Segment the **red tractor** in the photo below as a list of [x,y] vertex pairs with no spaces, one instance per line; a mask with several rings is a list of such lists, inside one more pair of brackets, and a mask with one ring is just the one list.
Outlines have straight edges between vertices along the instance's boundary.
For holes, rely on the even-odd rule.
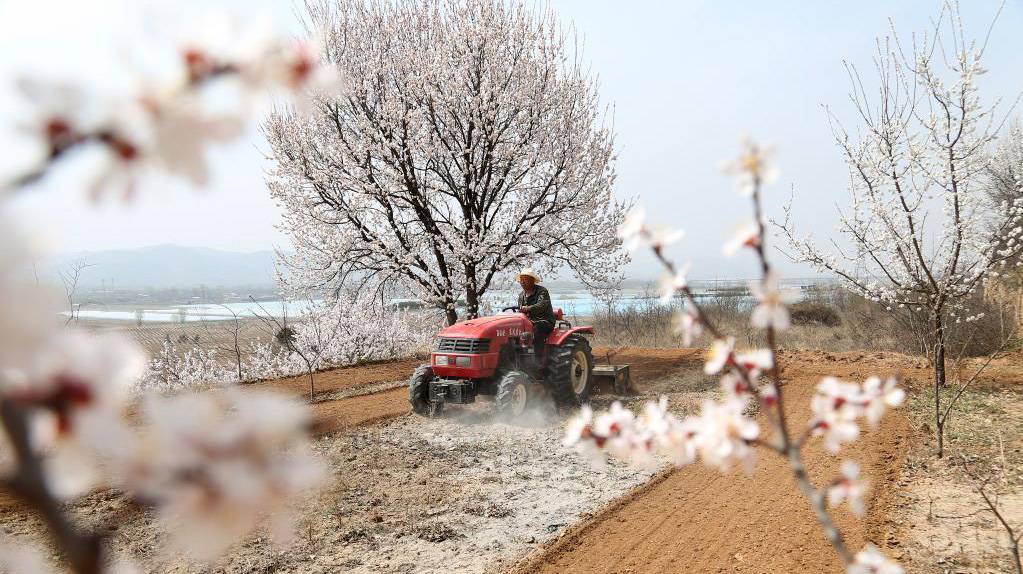
[[534,350],[533,327],[527,316],[510,307],[498,315],[467,320],[447,327],[438,334],[439,341],[431,356],[430,364],[417,367],[409,382],[409,401],[417,414],[432,416],[439,414],[445,404],[469,404],[475,402],[479,395],[492,396],[499,412],[516,416],[523,414],[531,398],[542,394],[541,388],[551,395],[558,407],[569,407],[585,401],[594,386],[593,375],[594,362],[590,345],[582,333],[593,333],[592,326],[574,327],[563,319],[561,308],[555,311],[556,327],[547,338],[543,357],[537,357]]

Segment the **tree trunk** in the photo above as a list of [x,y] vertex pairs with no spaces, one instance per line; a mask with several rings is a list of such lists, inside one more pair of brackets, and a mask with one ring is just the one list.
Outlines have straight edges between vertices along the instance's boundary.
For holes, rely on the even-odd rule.
[[944,419],[942,419],[941,400],[941,393],[946,384],[945,355],[945,334],[940,310],[936,310],[933,317],[935,351],[934,356],[934,394],[935,416],[935,428],[937,443],[937,458],[943,458]]
[[307,365],[308,374],[310,387],[310,403],[312,403],[314,399],[315,395],[315,390],[314,371],[311,365]]
[[446,323],[448,327],[454,324],[458,321],[458,315],[454,296],[448,292],[443,295],[443,308],[445,313]]
[[466,292],[466,301],[467,303],[466,318],[477,318],[479,315],[479,300],[474,288],[469,288]]

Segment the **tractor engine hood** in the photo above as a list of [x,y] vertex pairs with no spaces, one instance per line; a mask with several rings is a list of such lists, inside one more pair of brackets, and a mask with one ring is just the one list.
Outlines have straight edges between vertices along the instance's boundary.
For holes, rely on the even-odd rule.
[[471,338],[475,339],[490,338],[506,338],[520,335],[523,331],[531,331],[531,325],[526,316],[520,313],[510,313],[466,320],[447,327],[439,332],[437,336],[443,338]]

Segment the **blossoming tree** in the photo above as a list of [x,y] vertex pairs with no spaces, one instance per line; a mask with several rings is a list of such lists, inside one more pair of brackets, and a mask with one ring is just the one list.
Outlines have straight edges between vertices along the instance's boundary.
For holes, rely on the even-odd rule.
[[334,288],[369,281],[398,284],[445,311],[449,324],[457,320],[456,304],[463,296],[468,316],[478,315],[481,297],[503,277],[502,271],[527,263],[548,270],[568,265],[584,283],[605,282],[627,258],[614,234],[626,208],[613,198],[614,164],[613,137],[599,105],[595,82],[581,66],[578,53],[550,11],[536,12],[520,4],[491,0],[431,0],[413,3],[349,0],[327,0],[310,5],[310,20],[322,31],[327,57],[341,69],[349,85],[344,95],[319,99],[312,114],[278,111],[264,125],[277,164],[269,181],[272,194],[284,208],[283,227],[290,235],[297,251],[288,261],[293,282],[303,288]]
[[1016,198],[997,207],[986,201],[985,184],[992,145],[1005,119],[998,119],[997,104],[985,106],[978,93],[977,78],[986,72],[981,63],[987,45],[965,39],[956,3],[946,3],[931,32],[915,38],[908,55],[896,36],[879,41],[875,59],[879,91],[871,98],[856,67],[849,65],[853,100],[862,128],[852,136],[832,114],[835,138],[849,169],[852,204],[840,213],[839,232],[848,243],[848,250],[822,248],[809,237],[798,235],[788,215],[777,225],[792,247],[792,257],[843,279],[847,287],[893,312],[924,312],[928,318],[924,335],[934,367],[937,455],[943,454],[941,390],[946,386],[946,352],[949,324],[975,318],[969,308],[970,297],[991,277],[999,275],[1023,250],[1023,198]]
[[[24,128],[42,144],[39,161],[0,186],[0,425],[10,454],[0,471],[0,489],[35,511],[52,536],[59,557],[72,572],[88,574],[119,568],[101,530],[84,530],[67,515],[65,502],[96,488],[113,488],[152,510],[166,529],[168,545],[201,560],[211,560],[268,519],[273,533],[283,536],[295,498],[321,481],[326,470],[312,452],[305,433],[311,422],[306,406],[273,394],[227,389],[213,393],[189,393],[138,398],[127,392],[142,374],[146,361],[135,345],[109,335],[99,336],[55,325],[59,307],[26,273],[36,256],[29,247],[35,243],[19,227],[6,208],[15,193],[27,193],[77,149],[96,148],[106,157],[104,167],[88,188],[93,196],[106,193],[131,194],[144,170],[160,170],[204,184],[209,170],[205,158],[206,144],[234,139],[252,109],[248,98],[271,89],[289,91],[301,100],[311,91],[336,87],[336,70],[320,63],[315,47],[259,33],[214,47],[197,42],[175,47],[180,65],[177,75],[150,82],[131,98],[112,100],[79,87],[55,85],[28,79],[19,83],[38,113]],[[0,566],[13,571],[44,572],[51,568],[41,554],[0,542]],[[206,88],[225,82],[233,83],[240,100],[226,112],[203,104]],[[207,357],[191,357],[188,362],[189,373],[168,374],[164,381],[173,386],[208,369]]]

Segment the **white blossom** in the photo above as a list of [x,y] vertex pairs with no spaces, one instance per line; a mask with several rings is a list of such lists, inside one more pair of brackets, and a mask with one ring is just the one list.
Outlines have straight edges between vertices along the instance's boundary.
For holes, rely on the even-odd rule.
[[769,162],[774,153],[773,148],[760,146],[750,139],[746,137],[742,142],[742,150],[739,156],[723,166],[723,171],[737,176],[739,181],[741,194],[745,196],[751,195],[756,185],[767,185],[773,183],[776,179],[778,174],[777,169]]
[[4,206],[0,205],[0,389],[4,383],[4,373],[25,368],[36,350],[57,333],[55,317],[58,309],[55,298],[49,290],[36,284],[32,272],[34,262],[42,253],[37,241],[24,232]]
[[651,246],[656,249],[660,249],[671,244],[675,243],[683,238],[685,234],[683,230],[677,229],[659,227],[649,231],[649,242]]
[[905,393],[897,387],[895,379],[891,378],[882,383],[879,377],[871,377],[862,385],[841,381],[833,377],[825,377],[818,385],[814,396],[811,400],[811,409],[814,415],[810,423],[813,435],[824,437],[827,448],[833,452],[838,452],[842,443],[850,442],[858,438],[860,430],[857,420],[865,416],[872,425],[878,422],[886,408],[897,406],[904,400]]
[[861,551],[856,554],[854,563],[848,566],[846,570],[847,574],[903,574],[903,569],[895,562],[889,559],[873,545],[868,543]]
[[626,214],[621,225],[616,229],[616,236],[624,242],[624,246],[627,251],[635,251],[639,246],[644,236],[648,233],[645,226],[645,221],[646,213],[644,208],[640,206],[635,206]]
[[47,559],[43,549],[34,544],[27,543],[23,540],[14,540],[6,538],[0,540],[0,571],[9,574],[45,574],[58,572]]
[[130,449],[112,454],[122,488],[157,505],[161,521],[173,537],[174,545],[199,560],[207,560],[218,555],[234,541],[250,532],[266,518],[272,519],[275,532],[284,532],[294,500],[321,482],[325,475],[324,468],[303,438],[309,415],[305,406],[271,393],[246,392],[230,389],[221,392],[149,398],[144,404],[142,416],[144,423],[141,434]]
[[718,373],[727,365],[733,361],[733,352],[735,341],[734,337],[729,337],[726,339],[715,339],[708,350],[704,367],[704,372],[709,375]]
[[860,392],[858,385],[842,382],[832,377],[826,377],[818,384],[817,391],[811,400],[811,407],[814,417],[810,422],[813,435],[824,437],[826,447],[833,452],[838,452],[842,444],[856,440],[859,436],[860,430],[856,420],[863,413],[859,402]]
[[900,406],[905,398],[905,393],[902,389],[897,387],[897,380],[893,377],[889,377],[882,382],[881,378],[876,376],[868,378],[865,382],[863,390],[866,402],[865,409],[866,418],[871,425],[877,425],[887,408]]
[[742,367],[752,374],[753,379],[761,373],[774,367],[774,353],[769,349],[755,349],[757,350],[748,351],[737,354],[734,359],[734,362]]
[[663,304],[667,304],[675,297],[678,292],[687,287],[687,275],[691,266],[687,263],[678,270],[674,275],[670,274],[666,274],[662,276],[659,282],[660,302]]
[[852,512],[858,516],[863,516],[865,512],[863,497],[866,490],[866,482],[860,478],[860,468],[854,461],[846,460],[841,463],[841,475],[827,490],[827,497],[829,505],[838,507],[842,502],[847,501]]
[[738,251],[744,247],[754,248],[760,245],[760,228],[758,224],[754,222],[750,222],[739,227],[728,241],[724,245],[722,250],[724,255],[728,257],[735,255]]
[[44,463],[51,471],[51,487],[58,496],[65,498],[82,493],[102,479],[101,468],[95,455],[122,448],[128,430],[121,416],[129,387],[141,374],[145,363],[144,356],[136,346],[116,335],[93,335],[72,331],[54,337],[36,351],[27,367],[10,378],[4,393],[7,399],[30,410],[33,447],[48,457]]
[[674,333],[682,335],[682,342],[683,346],[690,346],[694,340],[700,337],[703,332],[703,328],[702,321],[696,309],[691,305],[687,305],[683,311],[675,313],[673,317],[674,329]]
[[759,428],[755,421],[745,416],[743,412],[747,404],[746,400],[733,397],[720,402],[708,400],[704,402],[699,416],[694,419],[696,447],[702,461],[723,471],[730,469],[737,462],[749,462],[752,452],[749,443],[759,436]]
[[777,331],[787,330],[790,325],[789,313],[786,304],[790,298],[783,295],[779,288],[776,274],[771,272],[761,281],[754,281],[749,284],[750,290],[757,302],[751,316],[751,323],[754,327],[763,329],[772,328]]
[[683,466],[694,462],[697,457],[697,447],[694,438],[697,432],[696,424],[690,419],[681,421],[667,410],[667,398],[662,396],[658,402],[649,401],[645,404],[642,422],[649,436],[650,444],[649,449],[668,458],[675,466]]

